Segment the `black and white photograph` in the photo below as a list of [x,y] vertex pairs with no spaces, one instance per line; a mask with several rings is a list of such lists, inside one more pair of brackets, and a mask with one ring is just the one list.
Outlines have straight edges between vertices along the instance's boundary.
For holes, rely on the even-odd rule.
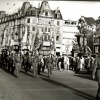
[[65,1],[33,0],[0,0],[0,100],[100,100],[100,1],[73,1],[67,0],[69,1]]

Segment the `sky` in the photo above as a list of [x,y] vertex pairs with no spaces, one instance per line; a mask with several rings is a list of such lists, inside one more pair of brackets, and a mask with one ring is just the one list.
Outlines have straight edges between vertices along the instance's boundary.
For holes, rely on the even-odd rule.
[[[48,1],[49,5],[52,10],[55,10],[58,6],[62,14],[64,20],[68,20],[68,19],[76,21],[82,16],[89,17],[94,17],[92,18],[97,19],[100,15],[100,2],[98,1]],[[17,11],[20,6],[21,9],[22,4],[27,1],[31,3],[33,6],[38,7],[39,2],[41,4],[42,1],[26,0],[0,0],[0,10],[7,11],[5,12],[10,14],[13,13]]]

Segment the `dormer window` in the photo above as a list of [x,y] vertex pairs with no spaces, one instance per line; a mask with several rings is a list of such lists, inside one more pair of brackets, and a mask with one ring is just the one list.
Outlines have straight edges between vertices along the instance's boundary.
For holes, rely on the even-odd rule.
[[45,16],[48,16],[48,11],[45,11]]
[[60,18],[60,12],[57,13],[57,18]]

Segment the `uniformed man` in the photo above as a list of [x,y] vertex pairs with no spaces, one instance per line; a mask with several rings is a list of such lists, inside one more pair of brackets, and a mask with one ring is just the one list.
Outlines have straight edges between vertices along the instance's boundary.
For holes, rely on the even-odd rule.
[[11,65],[11,55],[10,53],[7,59],[7,67],[8,73],[10,73]]
[[2,55],[0,51],[0,68],[2,68]]
[[28,61],[29,59],[28,64],[28,69],[30,72],[31,69],[32,63],[31,59],[32,61],[31,57],[32,59],[31,55],[32,57],[31,52],[29,52],[29,57]]
[[52,76],[53,64],[53,59],[51,54],[50,53],[46,60],[46,64],[48,71],[48,77],[49,79],[51,74]]
[[11,74],[14,75],[15,66],[14,63],[14,53],[11,53],[11,59],[10,63],[11,69]]
[[41,70],[42,66],[43,68],[44,63],[42,54],[39,54],[39,59],[38,70],[38,74],[40,74]]
[[[97,55],[95,61],[94,61],[94,68],[93,68],[92,78],[95,79],[95,75],[96,75],[98,82],[98,91],[97,91],[96,100],[100,100],[100,52],[97,57]],[[95,74],[95,73],[97,73]]]
[[16,73],[15,72],[17,78],[19,75],[19,74],[21,67],[21,61],[20,52],[16,52],[15,55],[14,59],[15,58],[14,60]]
[[3,56],[3,68],[6,72],[6,51],[4,49]]
[[37,70],[39,62],[38,52],[36,50],[34,54],[32,57],[32,61],[33,73],[33,77],[36,77],[37,75]]
[[46,62],[46,58],[47,57],[43,56],[44,65],[42,67],[42,71],[43,73],[45,68]]
[[27,74],[27,72],[29,65],[29,53],[27,52],[24,59],[25,61],[25,74]]

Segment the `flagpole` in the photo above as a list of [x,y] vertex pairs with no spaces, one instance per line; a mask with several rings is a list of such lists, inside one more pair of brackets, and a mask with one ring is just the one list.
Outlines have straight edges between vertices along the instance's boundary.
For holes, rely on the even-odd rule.
[[38,26],[37,17],[38,19],[37,12],[39,10],[36,10],[36,25],[37,31],[36,29],[35,40],[33,37],[34,41],[32,47],[32,55],[36,50],[35,49],[35,45],[36,39],[38,32]]

